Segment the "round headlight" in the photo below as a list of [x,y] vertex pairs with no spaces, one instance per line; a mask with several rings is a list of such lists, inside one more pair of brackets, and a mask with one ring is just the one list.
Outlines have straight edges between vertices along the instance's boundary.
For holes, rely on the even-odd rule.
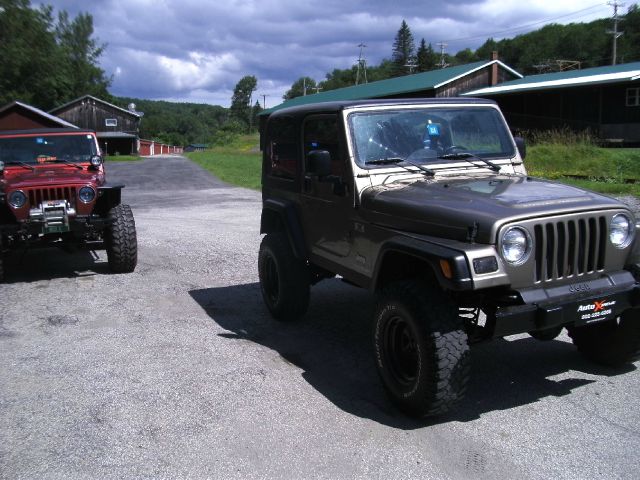
[[94,200],[95,196],[95,190],[91,187],[87,186],[83,186],[85,187],[80,188],[79,193],[78,195],[80,200],[84,203],[89,203]]
[[609,236],[611,243],[618,248],[625,248],[630,244],[634,229],[631,221],[629,217],[623,214],[617,214],[612,217],[610,225]]
[[8,200],[10,205],[15,208],[20,208],[24,206],[26,202],[26,195],[21,191],[13,191],[9,196]]
[[513,265],[519,265],[525,262],[530,254],[532,241],[529,234],[524,228],[518,227],[511,227],[503,233],[500,243],[501,256],[509,263]]
[[95,167],[99,167],[102,163],[102,157],[99,155],[93,155],[90,160],[91,165]]

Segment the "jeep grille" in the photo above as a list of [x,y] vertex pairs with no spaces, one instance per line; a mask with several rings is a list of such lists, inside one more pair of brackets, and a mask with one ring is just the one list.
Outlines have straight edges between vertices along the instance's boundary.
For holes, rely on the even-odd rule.
[[548,222],[536,224],[534,228],[535,256],[535,281],[539,283],[586,275],[603,270],[605,263],[605,255],[607,236],[607,225],[605,216],[593,216],[574,219],[555,219]]
[[37,207],[44,201],[53,200],[67,200],[71,205],[75,205],[76,201],[76,186],[71,187],[60,187],[38,188],[28,190],[29,202],[32,208]]

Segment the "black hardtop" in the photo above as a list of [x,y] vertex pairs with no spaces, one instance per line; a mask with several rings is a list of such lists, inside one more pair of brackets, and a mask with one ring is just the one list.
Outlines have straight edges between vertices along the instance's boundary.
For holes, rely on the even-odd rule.
[[357,100],[340,101],[322,102],[284,108],[271,113],[268,118],[276,118],[282,116],[292,117],[305,116],[309,114],[336,113],[348,108],[355,107],[397,106],[414,105],[420,106],[435,105],[457,105],[464,104],[495,105],[496,101],[479,98],[455,98],[448,97],[444,98],[432,98],[418,99],[414,98],[398,99],[379,99]]
[[88,134],[95,134],[95,130],[72,128],[43,128],[39,129],[10,130],[0,131],[0,137],[20,135],[22,136],[29,135],[33,136],[51,134],[62,134],[66,133],[81,134],[85,133]]

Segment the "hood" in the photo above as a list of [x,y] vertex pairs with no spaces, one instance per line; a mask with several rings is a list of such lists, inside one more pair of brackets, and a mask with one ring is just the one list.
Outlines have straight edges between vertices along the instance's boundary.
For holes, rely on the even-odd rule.
[[611,198],[560,183],[522,176],[492,176],[484,177],[432,180],[420,180],[412,182],[398,182],[369,188],[362,193],[362,213],[370,222],[392,228],[461,241],[468,240],[470,231],[476,230],[475,241],[482,243],[494,243],[497,230],[501,225],[524,219],[574,212],[624,207],[621,203]]
[[82,184],[89,183],[101,185],[104,181],[104,174],[102,169],[98,170],[88,169],[85,163],[82,170],[70,165],[60,165],[34,166],[35,170],[31,170],[21,167],[18,169],[5,170],[4,174],[0,179],[3,189],[21,189],[39,186],[48,186]]

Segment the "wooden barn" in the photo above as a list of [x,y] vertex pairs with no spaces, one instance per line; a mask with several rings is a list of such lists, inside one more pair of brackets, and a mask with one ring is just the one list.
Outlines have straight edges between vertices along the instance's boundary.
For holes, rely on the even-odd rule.
[[470,91],[466,95],[490,98],[498,102],[511,127],[518,130],[545,130],[567,127],[577,131],[588,130],[600,138],[603,142],[613,144],[640,144],[640,62],[630,63],[529,76],[502,84]]
[[0,130],[11,130],[36,129],[45,128],[78,128],[77,126],[37,108],[18,101],[14,101],[0,108]]
[[522,78],[522,75],[497,59],[497,53],[493,52],[491,61],[483,61],[373,82],[297,97],[261,113],[263,120],[269,113],[283,108],[312,103],[334,101],[385,98],[412,98],[453,97],[472,90],[499,84],[508,81]]
[[86,95],[49,111],[50,114],[55,115],[82,128],[95,130],[102,150],[107,155],[119,154],[126,155],[138,154],[139,126],[142,116],[142,112],[136,112],[133,104],[129,111],[90,95]]

